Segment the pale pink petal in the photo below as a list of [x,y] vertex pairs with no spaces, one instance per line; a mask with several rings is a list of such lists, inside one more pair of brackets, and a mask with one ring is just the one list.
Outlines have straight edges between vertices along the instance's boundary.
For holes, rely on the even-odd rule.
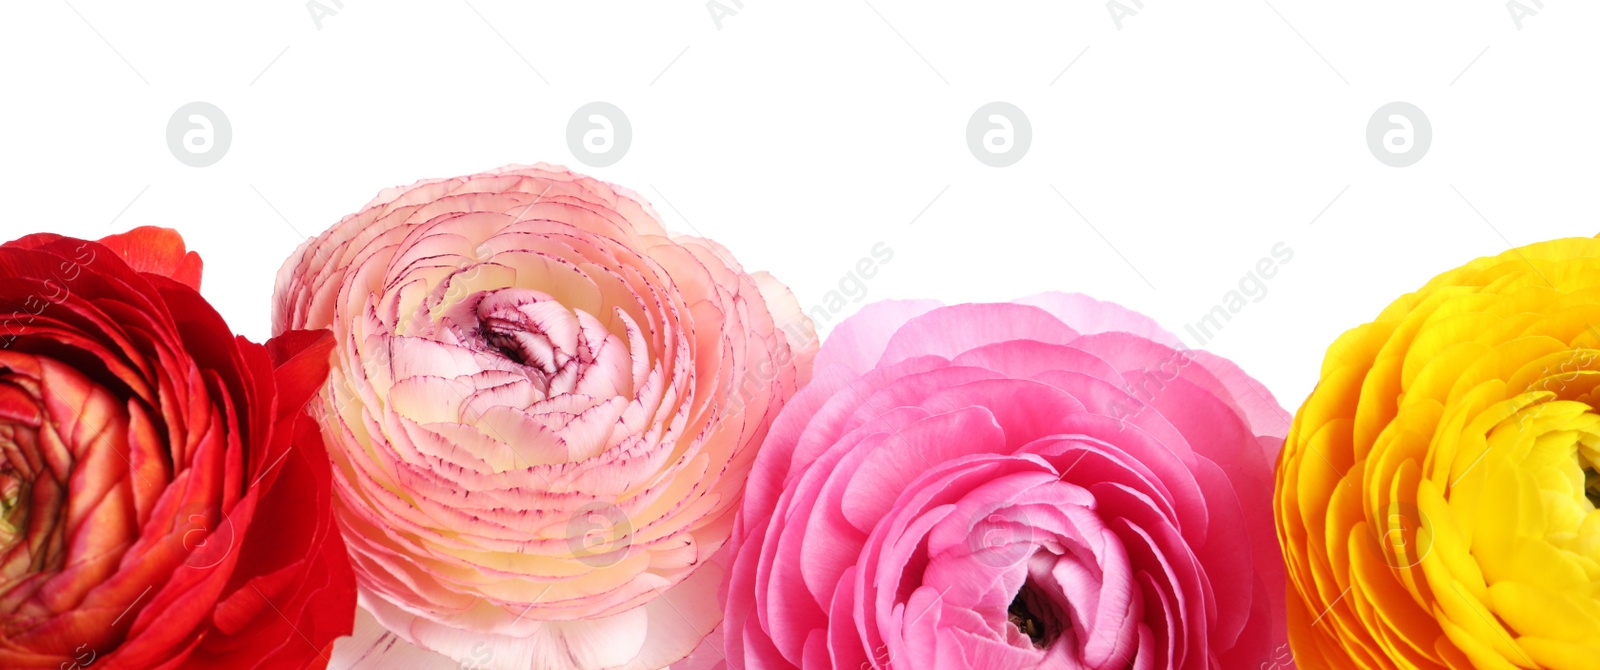
[[1012,302],[1040,307],[1058,318],[1078,332],[1086,335],[1105,332],[1126,332],[1172,348],[1179,348],[1183,346],[1178,338],[1158,325],[1153,319],[1112,302],[1098,300],[1082,294],[1070,294],[1055,292],[1046,292],[1018,299]]
[[[358,608],[353,635],[336,640],[328,667],[350,670],[461,670],[463,664],[446,655],[420,648],[391,632],[380,623],[364,608]],[[490,660],[485,652],[480,659],[486,662]]]
[[368,610],[397,636],[466,664],[486,644],[495,659],[486,667],[656,670],[688,656],[722,618],[720,550],[734,533],[736,508],[758,451],[780,409],[810,377],[817,341],[791,292],[765,273],[748,273],[715,241],[668,234],[648,205],[631,192],[551,165],[519,166],[384,191],[368,206],[302,246],[279,273],[273,304],[274,329],[330,329],[339,343],[318,413],[332,460],[340,523]]
[[915,317],[941,306],[940,302],[887,300],[868,304],[833,328],[828,336],[827,346],[817,353],[816,369],[821,370],[833,366],[839,366],[854,376],[862,375],[877,364],[892,337],[905,323]]
[[1014,340],[1031,340],[1052,344],[1067,344],[1078,336],[1077,332],[1044,310],[1030,306],[1000,303],[996,304],[964,304],[931,311],[907,321],[890,339],[878,364],[891,364],[911,357],[932,355],[952,358],[970,349],[989,344]]

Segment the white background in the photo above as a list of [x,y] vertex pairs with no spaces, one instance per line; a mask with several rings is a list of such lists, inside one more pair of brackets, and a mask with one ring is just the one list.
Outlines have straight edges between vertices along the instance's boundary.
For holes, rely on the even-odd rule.
[[[301,240],[361,207],[382,187],[536,161],[560,163],[634,189],[653,202],[670,228],[719,239],[750,269],[769,269],[814,306],[881,240],[895,255],[868,284],[867,299],[933,297],[946,301],[1001,300],[1045,290],[1081,291],[1146,312],[1196,345],[1183,329],[1213,307],[1280,240],[1295,250],[1260,302],[1250,303],[1207,345],[1257,375],[1291,412],[1314,385],[1324,349],[1341,331],[1373,318],[1390,300],[1464,261],[1542,239],[1600,233],[1595,217],[1597,9],[1592,2],[1553,0],[1517,25],[1503,2],[1148,1],[1118,27],[1103,2],[924,3],[907,0],[748,1],[718,26],[699,0],[526,3],[492,0],[411,3],[347,0],[318,26],[304,3],[42,1],[8,4],[0,31],[2,237],[48,231],[93,238],[147,223],[177,228],[207,261],[204,292],[237,330],[258,341],[268,336],[268,301],[277,267]],[[1382,165],[1366,147],[1365,126],[1378,106],[1396,99],[1416,104],[1432,121],[1433,143],[1421,162],[1403,169]],[[566,126],[575,109],[595,99],[614,103],[632,120],[633,145],[614,167],[587,168],[567,149]],[[965,144],[968,117],[992,99],[1014,103],[1031,118],[1033,144],[1019,163],[1002,169],[980,164]],[[195,99],[216,104],[231,119],[233,141],[222,161],[203,169],[180,164],[165,143],[168,118]]]

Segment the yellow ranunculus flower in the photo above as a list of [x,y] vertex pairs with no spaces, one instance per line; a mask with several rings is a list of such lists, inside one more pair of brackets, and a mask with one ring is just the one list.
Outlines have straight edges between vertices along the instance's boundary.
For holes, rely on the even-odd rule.
[[1390,305],[1375,321],[1345,333],[1329,348],[1318,386],[1298,412],[1281,457],[1274,507],[1289,574],[1289,631],[1299,668],[1600,668],[1600,411],[1600,239],[1568,239],[1527,246],[1447,272]]

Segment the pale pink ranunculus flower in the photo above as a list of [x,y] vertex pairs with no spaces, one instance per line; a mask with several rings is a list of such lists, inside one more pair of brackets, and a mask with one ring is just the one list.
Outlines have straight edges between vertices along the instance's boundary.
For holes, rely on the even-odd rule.
[[1144,316],[1079,295],[1045,294],[1005,304],[876,303],[837,326],[818,354],[814,379],[781,411],[757,459],[735,527],[724,626],[728,667],[764,670],[1149,669],[1274,668],[1285,651],[1285,574],[1271,516],[1272,458],[1280,448],[1288,417],[1264,389],[1224,358],[1191,351]]
[[[274,329],[330,328],[336,337],[332,371],[318,408],[334,467],[338,516],[360,584],[362,606],[395,636],[472,668],[657,669],[688,655],[720,620],[721,555],[754,454],[779,408],[809,376],[816,336],[789,291],[765,273],[746,274],[725,249],[710,240],[668,234],[641,197],[557,167],[522,167],[386,190],[366,208],[301,246],[279,273],[274,302]],[[372,665],[371,653],[391,650],[393,637],[367,635],[376,642],[355,655],[368,667],[399,667],[399,658]]]

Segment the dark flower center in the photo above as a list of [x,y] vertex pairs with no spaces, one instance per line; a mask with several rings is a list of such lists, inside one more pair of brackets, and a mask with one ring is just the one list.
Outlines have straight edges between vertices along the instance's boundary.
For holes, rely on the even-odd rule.
[[518,329],[522,324],[508,323],[502,320],[492,319],[482,323],[480,334],[493,349],[507,359],[522,366],[534,368],[546,375],[554,373],[555,363],[548,340],[539,331],[530,332]]
[[0,463],[0,546],[8,547],[25,532],[26,518],[28,509],[25,504],[29,488],[27,481],[21,475],[9,462]]
[[446,315],[444,325],[469,346],[515,364],[545,398],[571,392],[580,380],[587,366],[594,362],[594,354],[577,315],[559,303],[532,291],[503,290],[481,296],[475,302],[464,304],[460,313]]
[[[25,597],[10,591],[28,574],[59,569],[66,554],[66,486],[58,480],[38,445],[41,441],[37,422],[25,419],[20,421],[0,420],[0,554],[5,560],[0,563],[0,591],[7,591],[13,602],[19,602]],[[8,392],[7,383],[27,387],[31,382],[13,377],[8,379],[5,367],[0,367],[0,393]]]
[[1594,451],[1580,446],[1577,451],[1577,463],[1583,478],[1583,491],[1588,501],[1596,508],[1600,508],[1600,455]]
[[1036,648],[1049,648],[1070,624],[1045,593],[1030,577],[1018,592],[1008,608],[1008,621],[1027,636]]

